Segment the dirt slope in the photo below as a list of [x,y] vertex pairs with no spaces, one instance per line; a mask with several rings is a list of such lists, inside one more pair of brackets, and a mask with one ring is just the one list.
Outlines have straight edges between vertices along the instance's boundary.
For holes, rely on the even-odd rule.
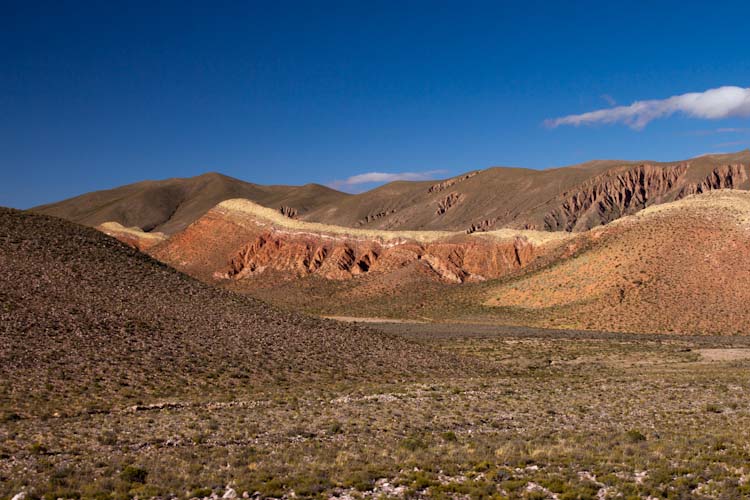
[[679,201],[649,208],[635,215],[581,235],[575,244],[580,248],[571,257],[560,260],[542,269],[496,287],[487,296],[487,304],[497,308],[497,320],[540,326],[632,332],[750,334],[750,313],[747,307],[750,298],[750,193],[722,190],[688,197]]
[[346,226],[381,229],[480,231],[505,227],[523,229],[581,231],[636,212],[650,205],[672,201],[691,194],[719,188],[750,189],[750,150],[735,154],[707,156],[671,163],[645,162],[596,161],[568,167],[545,170],[534,170],[514,168],[493,168],[472,172],[440,182],[399,182],[386,185],[371,191],[339,200],[335,206],[323,205],[305,214],[302,219]]
[[59,219],[0,208],[0,366],[0,406],[21,414],[68,412],[184,398],[219,400],[240,395],[272,384],[342,381],[377,378],[385,380],[428,373],[448,373],[462,363],[413,344],[364,329],[281,311],[259,301],[202,284],[97,231]]
[[233,198],[246,198],[275,209],[286,210],[289,215],[302,214],[319,206],[338,202],[349,195],[319,185],[311,184],[300,186],[265,186],[249,183],[214,172],[191,178],[180,178],[157,181],[144,181],[109,190],[93,192],[59,202],[34,208],[33,211],[62,218],[90,226],[96,226],[108,222],[115,222],[127,227],[137,227],[148,232],[155,231],[172,234],[183,229],[211,208],[222,201]]
[[348,227],[387,230],[440,230],[473,232],[504,228],[556,231],[583,231],[636,212],[650,205],[674,201],[690,194],[721,188],[750,190],[750,150],[733,154],[705,156],[683,161],[661,163],[648,161],[632,162],[605,160],[546,170],[498,167],[469,172],[447,180],[423,182],[394,182],[361,194],[347,195],[319,185],[291,186],[259,186],[216,174],[208,174],[194,178],[144,182],[84,195],[57,203],[35,208],[39,212],[94,226],[109,222],[170,235],[182,230],[221,201],[234,198],[245,198],[298,219]]

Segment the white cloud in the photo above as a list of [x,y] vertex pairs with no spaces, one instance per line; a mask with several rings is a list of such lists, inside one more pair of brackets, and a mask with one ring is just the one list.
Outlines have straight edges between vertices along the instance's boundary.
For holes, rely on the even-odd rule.
[[337,180],[330,183],[329,186],[335,188],[342,188],[351,187],[363,184],[385,183],[404,180],[413,181],[429,180],[433,179],[437,176],[448,173],[444,170],[429,170],[431,171],[415,172],[385,173],[383,172],[369,172],[352,176],[342,180]]
[[563,125],[571,125],[576,126],[600,123],[623,123],[637,130],[644,128],[652,120],[670,116],[676,113],[682,113],[691,117],[705,119],[718,119],[734,117],[750,117],[750,88],[744,88],[732,86],[725,86],[700,92],[690,93],[670,97],[666,99],[637,101],[628,106],[620,106],[588,112],[581,114],[546,120],[544,124],[553,128]]

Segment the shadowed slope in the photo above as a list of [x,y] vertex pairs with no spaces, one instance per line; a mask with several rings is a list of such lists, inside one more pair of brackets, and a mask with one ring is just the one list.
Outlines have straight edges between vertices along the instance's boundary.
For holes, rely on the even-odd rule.
[[0,283],[0,406],[23,413],[68,412],[173,398],[218,399],[233,397],[273,384],[379,379],[385,380],[427,373],[446,373],[463,363],[407,342],[357,327],[281,311],[256,300],[207,286],[171,269],[97,231],[54,218],[0,208],[0,267],[4,271]]
[[127,227],[138,227],[145,231],[155,231],[171,234],[181,230],[221,201],[233,198],[245,198],[278,210],[288,206],[300,215],[318,206],[337,202],[349,195],[313,183],[303,186],[264,186],[253,184],[215,173],[209,173],[197,177],[170,179],[158,181],[145,181],[108,190],[93,192],[59,202],[34,208],[33,211],[63,218],[89,226],[97,226],[106,222],[116,222]]

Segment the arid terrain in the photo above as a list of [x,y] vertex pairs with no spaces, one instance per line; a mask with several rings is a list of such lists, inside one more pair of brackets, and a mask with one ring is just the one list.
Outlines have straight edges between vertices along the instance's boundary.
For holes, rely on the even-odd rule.
[[315,315],[387,318],[411,321],[480,323],[638,333],[717,334],[743,334],[750,331],[750,314],[744,305],[749,299],[745,284],[750,277],[747,250],[750,246],[750,191],[717,190],[646,208],[642,211],[588,231],[572,233],[506,229],[468,234],[444,231],[384,231],[348,228],[293,220],[244,200],[225,201],[180,233],[147,249],[152,256],[205,282],[260,298],[285,308],[302,310]]
[[[282,307],[318,315],[426,321],[452,321],[637,333],[742,334],[750,329],[744,284],[750,275],[745,254],[748,242],[746,220],[750,215],[750,151],[710,156],[670,163],[599,161],[544,171],[503,168],[486,169],[438,182],[396,182],[355,196],[311,185],[300,187],[263,187],[212,174],[200,178],[141,183],[91,194],[36,209],[90,225],[206,283],[249,295]],[[133,222],[138,213],[159,214],[159,220],[145,225]],[[153,208],[165,203],[172,207],[167,214]],[[180,191],[179,200],[166,194]]]
[[[0,498],[125,498],[472,498],[569,499],[746,498],[750,493],[750,313],[745,306],[750,300],[750,185],[746,152],[670,164],[597,162],[551,171],[493,169],[434,183],[395,183],[362,195],[347,195],[314,186],[265,188],[218,176],[144,183],[87,195],[30,212],[0,210]],[[524,201],[491,193],[498,188],[528,190]]]
[[582,231],[636,212],[648,206],[676,200],[689,195],[722,188],[750,190],[750,150],[733,154],[713,155],[672,162],[605,160],[546,170],[499,167],[473,171],[442,181],[397,181],[357,195],[342,193],[319,185],[291,186],[260,186],[217,174],[208,174],[193,178],[142,182],[110,190],[91,193],[34,209],[39,212],[94,226],[107,222],[116,222],[127,227],[137,226],[143,230],[175,234],[222,201],[235,198],[243,198],[301,220],[362,229],[400,230],[439,230],[470,232],[504,228],[549,231]]

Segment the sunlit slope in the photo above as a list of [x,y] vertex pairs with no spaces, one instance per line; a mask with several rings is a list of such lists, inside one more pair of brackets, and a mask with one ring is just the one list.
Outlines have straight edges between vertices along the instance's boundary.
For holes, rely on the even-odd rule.
[[513,320],[536,326],[592,329],[613,331],[741,334],[750,333],[750,286],[750,193],[722,190],[694,196],[675,202],[652,207],[582,236],[576,243],[580,248],[571,256],[539,270],[492,289],[485,303],[496,308]]

